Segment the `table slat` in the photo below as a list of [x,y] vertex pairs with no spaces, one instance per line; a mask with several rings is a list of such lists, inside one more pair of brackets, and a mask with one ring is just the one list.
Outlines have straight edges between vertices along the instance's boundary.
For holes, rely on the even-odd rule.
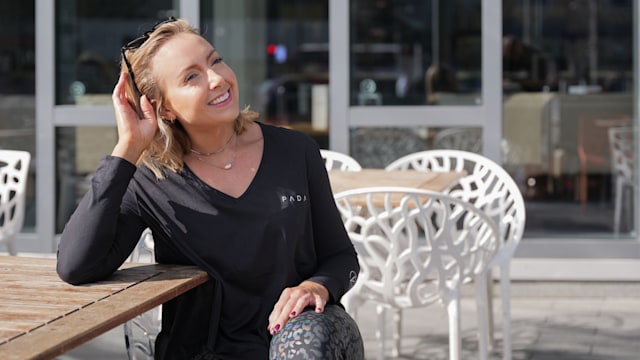
[[88,285],[74,286],[62,282],[55,273],[55,259],[27,258],[0,256],[0,280],[9,287],[0,292],[0,358],[9,360],[16,359],[52,359],[101,334],[209,280],[207,273],[192,266],[163,265],[159,264],[127,264],[107,280]]
[[418,188],[436,191],[441,191],[456,183],[466,173],[462,172],[426,172],[411,170],[388,171],[383,169],[364,169],[360,171],[350,171],[330,170],[329,173],[331,185],[334,194],[347,190],[366,187],[383,187],[392,186],[401,187]]

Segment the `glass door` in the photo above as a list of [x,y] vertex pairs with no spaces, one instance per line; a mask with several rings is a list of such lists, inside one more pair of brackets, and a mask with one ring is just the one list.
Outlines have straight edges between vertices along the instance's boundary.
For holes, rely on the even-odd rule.
[[[518,178],[529,207],[528,238],[558,237],[577,240],[588,239],[635,239],[637,226],[635,219],[636,194],[634,185],[637,181],[634,153],[637,136],[634,108],[634,30],[633,5],[631,1],[608,2],[588,1],[581,6],[569,1],[532,1],[526,2],[503,0],[503,39],[504,141],[508,145],[504,165]],[[623,136],[616,136],[623,129],[627,133]]]
[[[637,153],[638,71],[640,61],[636,55],[639,11],[635,1],[567,1],[407,0],[395,1],[327,0],[157,1],[135,0],[125,11],[75,0],[35,0],[35,68],[35,143],[39,149],[35,162],[37,206],[29,219],[38,219],[33,240],[41,243],[36,251],[56,250],[55,236],[74,207],[100,154],[109,150],[115,140],[113,110],[108,100],[120,44],[160,17],[179,14],[190,19],[232,61],[244,88],[243,101],[263,114],[263,121],[304,130],[325,147],[351,154],[368,167],[382,167],[400,155],[418,150],[452,146],[445,138],[461,131],[480,141],[465,143],[473,151],[481,153],[503,165],[519,184],[527,202],[528,225],[517,255],[525,257],[640,257],[637,226],[640,212],[636,211],[637,157],[631,157],[625,172],[619,171],[613,137],[618,128],[631,128],[631,154]],[[21,63],[3,61],[6,69]],[[21,61],[28,65],[28,50]]]
[[[356,0],[345,2],[336,0],[330,2],[331,76],[330,82],[332,128],[340,128],[330,134],[331,147],[340,151],[348,152],[367,167],[382,167],[401,155],[433,147],[438,133],[452,127],[465,129],[482,139],[482,152],[499,161],[501,156],[500,140],[501,124],[494,120],[500,118],[501,107],[500,79],[486,75],[499,73],[499,46],[501,9],[494,6],[483,6],[482,0],[430,1],[384,1],[372,2]],[[485,131],[490,124],[496,131]]]
[[383,167],[396,158],[411,152],[455,145],[442,139],[448,136],[463,136],[482,140],[457,144],[458,148],[481,153],[501,164],[517,182],[526,200],[527,220],[525,235],[517,254],[522,257],[637,258],[640,250],[637,237],[637,157],[637,68],[634,41],[638,26],[633,14],[638,11],[634,1],[588,1],[580,5],[574,1],[495,1],[467,0],[445,1],[334,1],[330,2],[330,65],[331,123],[330,144],[333,149],[349,153],[366,167]]

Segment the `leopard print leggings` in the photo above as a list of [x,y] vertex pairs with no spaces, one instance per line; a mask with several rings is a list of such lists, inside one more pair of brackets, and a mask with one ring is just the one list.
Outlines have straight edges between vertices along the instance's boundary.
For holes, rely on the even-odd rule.
[[316,313],[312,308],[304,311],[296,317],[288,321],[282,330],[271,339],[270,360],[300,359],[311,360],[315,359],[322,360],[364,360],[364,345],[357,324],[342,308],[336,305],[327,305],[323,313]]

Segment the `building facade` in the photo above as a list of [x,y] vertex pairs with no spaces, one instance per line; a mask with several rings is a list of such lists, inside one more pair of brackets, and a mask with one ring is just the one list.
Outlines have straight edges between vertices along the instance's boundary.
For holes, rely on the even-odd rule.
[[[120,47],[152,26],[159,19],[172,15],[188,18],[214,45],[238,75],[242,102],[261,113],[261,121],[294,128],[309,134],[323,147],[349,153],[367,167],[381,167],[409,152],[441,147],[466,147],[498,161],[518,182],[527,204],[527,227],[516,257],[535,259],[640,259],[638,231],[637,157],[631,158],[631,186],[622,186],[609,136],[610,128],[638,127],[638,42],[640,31],[637,1],[629,0],[525,0],[373,0],[136,0],[132,1],[74,0],[36,0],[0,4],[4,36],[0,36],[0,147],[30,150],[33,158],[30,174],[27,214],[18,249],[24,252],[55,252],[59,233],[85,190],[99,159],[110,152],[117,139],[110,93],[117,78]],[[463,132],[466,142],[445,140],[445,135]],[[633,148],[637,149],[638,137],[633,135]]]

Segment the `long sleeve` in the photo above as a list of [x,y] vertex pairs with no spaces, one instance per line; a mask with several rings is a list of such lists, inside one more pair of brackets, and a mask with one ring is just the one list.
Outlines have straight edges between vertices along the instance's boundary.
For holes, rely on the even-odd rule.
[[329,291],[332,302],[338,302],[345,292],[352,287],[359,272],[359,266],[355,250],[349,238],[334,200],[327,171],[317,148],[308,154],[308,176],[310,183],[311,210],[313,223],[313,229],[318,259],[318,267],[316,273],[309,279],[325,286]]
[[252,181],[242,196],[234,197],[206,184],[187,166],[180,172],[167,171],[165,178],[158,180],[146,166],[138,168],[122,159],[107,156],[101,162],[95,174],[90,188],[64,229],[58,251],[58,274],[64,280],[73,284],[80,284],[104,279],[115,271],[132,251],[144,229],[148,227],[153,231],[156,260],[161,263],[186,264],[199,266],[215,279],[215,287],[207,287],[193,296],[181,296],[163,308],[163,336],[159,337],[157,348],[166,350],[166,357],[187,358],[192,346],[208,346],[220,354],[252,354],[251,358],[266,357],[269,349],[268,317],[284,288],[295,286],[308,279],[324,286],[329,290],[331,303],[337,303],[352,284],[359,270],[357,257],[334,201],[327,173],[316,142],[305,135],[291,130],[262,125],[264,143],[262,160]]
[[[145,226],[135,212],[135,203],[132,195],[127,196],[127,189],[136,170],[134,165],[120,158],[108,156],[102,159],[93,177],[89,191],[84,196],[63,230],[58,250],[57,272],[61,279],[72,284],[78,284],[101,280],[113,273],[124,262],[135,246]],[[129,201],[124,200],[129,196]]]

